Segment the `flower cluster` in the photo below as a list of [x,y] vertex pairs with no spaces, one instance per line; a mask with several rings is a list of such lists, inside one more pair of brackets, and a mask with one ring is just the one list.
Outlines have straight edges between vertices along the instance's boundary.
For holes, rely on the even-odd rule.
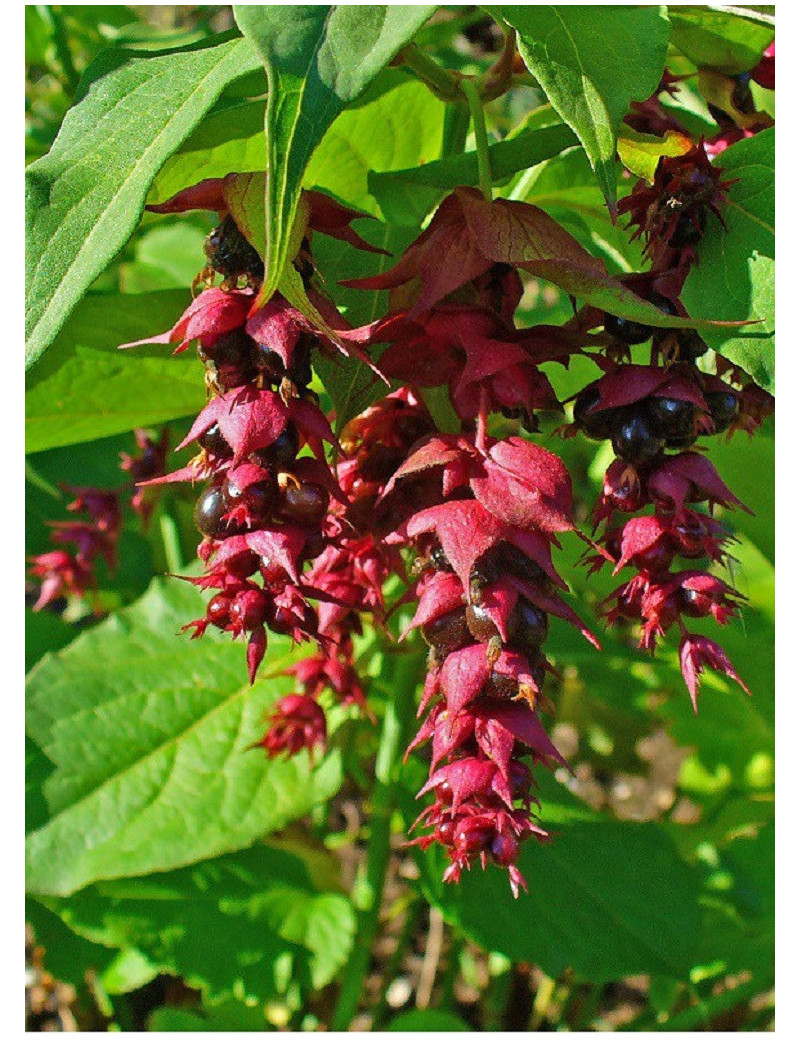
[[[52,543],[59,547],[31,558],[30,574],[42,582],[33,610],[40,611],[66,596],[83,598],[95,591],[97,586],[96,563],[102,559],[110,572],[116,567],[118,543],[123,521],[121,499],[130,487],[124,486],[116,490],[62,485],[63,492],[76,496],[65,506],[68,512],[86,514],[86,520],[50,521]],[[133,481],[154,477],[164,472],[167,443],[167,430],[162,431],[159,441],[154,441],[146,430],[134,430],[138,454],[121,454],[121,469],[131,474]],[[146,526],[154,504],[151,496],[134,487],[129,501]],[[71,551],[63,546],[73,546]]]
[[[431,742],[430,777],[419,795],[434,794],[416,823],[426,831],[414,841],[425,848],[438,842],[450,858],[444,879],[454,882],[476,860],[506,867],[515,896],[526,884],[517,865],[521,843],[528,837],[547,838],[533,815],[536,763],[550,767],[562,761],[539,720],[538,710],[548,702],[543,688],[550,666],[543,652],[551,614],[576,624],[593,643],[594,638],[558,593],[566,587],[553,566],[551,550],[561,532],[574,531],[570,474],[555,455],[517,435],[498,440],[488,434],[487,423],[492,411],[517,419],[528,431],[537,429],[537,411],[559,408],[550,384],[538,366],[544,361],[566,361],[578,350],[581,338],[554,326],[517,330],[512,319],[522,292],[514,241],[500,240],[501,229],[514,221],[520,238],[560,236],[547,217],[534,207],[500,201],[489,203],[472,189],[458,189],[438,210],[428,228],[390,272],[353,284],[366,288],[391,288],[395,311],[354,335],[362,341],[389,343],[379,362],[384,373],[414,389],[445,386],[462,430],[451,435],[415,427],[421,438],[403,455],[382,453],[374,520],[387,543],[414,549],[417,610],[405,634],[417,627],[430,647],[421,713],[425,717],[409,750]],[[355,420],[361,428],[389,417],[385,405]],[[443,267],[440,258],[451,242],[464,243],[463,253]],[[354,489],[368,487],[362,462]]]
[[[697,367],[709,348],[699,334],[691,329],[661,330],[586,308],[576,323],[585,330],[603,320],[605,351],[594,358],[604,374],[574,397],[573,423],[564,434],[610,441],[617,458],[606,471],[603,489],[594,511],[596,527],[602,527],[600,554],[588,556],[593,571],[611,561],[615,574],[627,567],[635,568],[636,575],[615,590],[605,603],[609,621],[636,620],[641,624],[640,647],[651,651],[673,626],[680,630],[680,663],[695,709],[699,674],[705,666],[722,671],[746,688],[719,645],[688,631],[684,619],[711,617],[724,626],[744,602],[741,594],[722,578],[700,567],[702,559],[718,565],[727,562],[730,536],[713,509],[743,507],[702,452],[704,438],[739,429],[752,433],[772,407],[772,399],[733,365],[719,357],[715,373]],[[641,180],[619,208],[630,215],[635,237],[643,235],[651,271],[626,278],[629,287],[667,314],[686,316],[678,296],[691,266],[699,262],[696,248],[706,228],[709,212],[722,222],[726,187],[722,170],[710,164],[705,150],[698,145],[678,157],[661,157],[651,185]],[[630,364],[630,348],[652,340],[649,364]]]
[[[214,593],[203,616],[183,626],[197,639],[210,625],[247,640],[247,668],[253,683],[267,648],[268,631],[289,636],[296,642],[316,640],[319,652],[291,669],[301,690],[275,703],[268,731],[259,743],[270,756],[325,744],[326,718],[316,698],[327,687],[344,703],[366,703],[353,660],[352,634],[360,629],[359,612],[367,611],[379,618],[383,610],[382,587],[391,561],[369,534],[360,535],[345,514],[349,503],[325,457],[325,444],[339,446],[311,388],[313,351],[334,349],[332,341],[278,294],[263,308],[255,304],[264,272],[263,263],[229,211],[229,192],[235,189],[236,177],[200,183],[154,209],[164,213],[196,208],[217,209],[221,222],[206,239],[206,266],[196,282],[204,287],[170,331],[144,341],[174,344],[176,354],[196,341],[210,399],[178,447],[197,446],[198,452],[188,465],[162,478],[140,480],[140,494],[168,481],[204,482],[193,516],[203,539],[197,552],[206,567],[202,575],[187,580]],[[317,308],[330,315],[330,305],[310,287],[313,270],[310,236],[314,229],[371,249],[348,225],[356,213],[317,193],[308,193],[309,224],[301,253],[294,261]],[[342,351],[362,355],[359,347],[337,344]]]
[[[168,476],[142,480],[142,490],[169,481],[205,482],[195,509],[204,573],[191,581],[213,593],[203,616],[184,626],[197,638],[211,625],[245,639],[251,683],[265,655],[268,630],[317,644],[314,652],[290,668],[297,690],[276,702],[260,745],[270,757],[326,745],[323,691],[368,710],[353,648],[365,613],[381,628],[388,615],[384,589],[391,574],[414,577],[402,601],[417,604],[403,638],[417,628],[430,647],[417,733],[408,750],[430,745],[429,776],[419,796],[433,796],[416,821],[416,845],[441,845],[449,860],[444,879],[455,881],[476,862],[504,867],[515,895],[526,885],[517,863],[524,840],[548,838],[536,818],[535,767],[564,764],[539,717],[548,706],[546,645],[552,616],[574,625],[596,647],[597,641],[562,595],[567,589],[551,553],[563,534],[575,534],[571,478],[561,459],[520,432],[536,433],[542,412],[562,410],[542,365],[569,361],[592,345],[601,376],[577,395],[569,434],[611,440],[616,455],[595,510],[598,541],[591,544],[590,563],[637,570],[605,603],[610,620],[639,618],[646,650],[676,624],[682,629],[681,662],[694,701],[700,670],[711,666],[740,681],[720,646],[687,631],[683,619],[711,616],[724,625],[742,602],[736,590],[696,561],[724,562],[730,538],[712,509],[741,505],[697,447],[698,439],[739,428],[751,432],[771,406],[767,397],[724,361],[714,374],[697,366],[707,346],[694,330],[661,330],[586,306],[564,325],[515,326],[522,272],[572,285],[576,276],[612,287],[606,268],[542,210],[519,202],[487,199],[477,188],[458,188],[442,202],[426,229],[388,272],[347,283],[354,288],[391,291],[389,312],[363,328],[350,328],[318,287],[311,235],[330,234],[371,249],[349,226],[355,214],[317,192],[304,195],[305,232],[294,262],[313,321],[277,293],[265,304],[260,298],[264,263],[244,232],[242,174],[200,183],[157,208],[161,213],[210,207],[221,220],[208,239],[200,293],[172,329],[155,339],[183,351],[195,340],[210,399],[181,443],[199,449],[189,465]],[[640,183],[622,204],[653,268],[616,283],[672,316],[686,317],[679,294],[710,215],[722,222],[727,183],[699,144],[658,163],[653,184]],[[346,424],[338,442],[311,386],[313,353],[337,351],[358,358],[394,389]],[[651,339],[650,364],[632,364],[631,347]],[[636,119],[657,122],[658,105],[640,104]],[[446,430],[433,421],[434,400],[448,413]],[[326,459],[326,443],[341,453],[335,465]],[[384,346],[377,365],[368,351]]]

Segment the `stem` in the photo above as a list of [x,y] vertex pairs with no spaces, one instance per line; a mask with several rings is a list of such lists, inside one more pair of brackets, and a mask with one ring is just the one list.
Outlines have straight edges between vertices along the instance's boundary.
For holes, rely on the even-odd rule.
[[482,102],[477,87],[474,82],[468,79],[463,79],[460,83],[460,87],[468,102],[474,130],[479,176],[479,184],[486,201],[492,202],[492,179],[488,139]]
[[423,52],[417,45],[412,43],[408,45],[399,52],[395,62],[405,64],[415,73],[436,96],[445,101],[461,101],[461,94],[459,88],[459,82],[454,75],[440,66]]
[[180,535],[178,525],[170,507],[164,502],[159,518],[159,525],[167,566],[171,574],[179,574],[183,566],[183,561]]
[[372,1018],[370,1032],[380,1031],[386,1016],[388,1007],[387,998],[389,987],[400,969],[408,944],[413,936],[421,915],[424,904],[421,899],[416,899],[407,906],[402,930],[385,970],[380,993]]
[[396,695],[387,704],[375,766],[375,784],[372,801],[373,807],[365,873],[354,888],[353,899],[357,908],[357,931],[353,955],[348,965],[331,1022],[331,1031],[346,1031],[354,1017],[370,966],[373,946],[379,923],[382,896],[390,857],[391,819],[394,808],[398,772],[413,715],[415,691],[417,684],[421,654],[417,653],[396,653],[386,659],[393,664],[390,686]]

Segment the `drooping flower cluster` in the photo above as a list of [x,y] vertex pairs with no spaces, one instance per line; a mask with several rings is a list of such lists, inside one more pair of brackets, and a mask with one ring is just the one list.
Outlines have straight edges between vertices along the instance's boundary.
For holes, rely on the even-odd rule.
[[[449,860],[444,879],[455,882],[475,861],[507,868],[514,895],[526,884],[517,864],[524,840],[547,838],[536,818],[534,766],[563,763],[540,721],[550,663],[545,651],[551,616],[573,623],[594,646],[596,639],[562,597],[566,587],[551,558],[560,534],[574,534],[571,477],[557,456],[522,436],[492,437],[489,417],[499,413],[527,432],[537,432],[539,413],[561,409],[542,364],[569,361],[593,345],[601,377],[577,395],[570,433],[611,440],[616,454],[594,514],[601,531],[591,565],[637,568],[606,604],[610,620],[638,617],[646,650],[676,624],[682,629],[681,661],[693,700],[703,666],[738,677],[719,646],[687,631],[682,618],[711,616],[724,625],[742,601],[735,589],[693,561],[724,562],[729,540],[712,507],[740,505],[696,446],[697,438],[737,428],[752,430],[770,405],[764,395],[722,364],[715,376],[696,366],[707,346],[695,331],[660,330],[585,306],[566,326],[515,327],[522,272],[572,285],[587,281],[615,289],[603,265],[537,206],[488,198],[474,188],[456,188],[392,269],[349,286],[390,291],[390,312],[366,327],[351,329],[319,289],[313,272],[312,233],[332,234],[369,249],[349,226],[355,213],[312,191],[304,200],[306,228],[294,265],[320,327],[279,294],[262,304],[263,261],[245,233],[242,181],[257,175],[233,175],[189,189],[157,209],[215,208],[221,223],[208,237],[201,292],[171,330],[156,339],[181,351],[196,340],[210,398],[179,447],[197,445],[196,458],[175,474],[143,482],[143,489],[168,481],[206,482],[195,509],[204,573],[192,582],[213,592],[203,616],[184,626],[197,638],[211,625],[245,639],[251,683],[265,655],[268,630],[318,644],[314,652],[290,668],[298,688],[275,703],[261,747],[271,756],[324,746],[328,735],[321,695],[367,707],[353,647],[365,613],[380,627],[386,619],[385,583],[412,562],[414,615],[403,636],[418,628],[430,647],[418,732],[409,749],[430,745],[430,771],[421,794],[433,797],[417,820],[419,846],[441,845]],[[685,316],[679,294],[710,215],[723,221],[725,182],[700,145],[659,163],[653,185],[640,183],[620,207],[644,241],[652,270],[617,282],[672,316]],[[338,350],[360,359],[397,388],[345,425],[339,445],[310,385],[314,352]],[[446,391],[450,426],[442,433],[426,405],[429,389]],[[631,364],[630,347],[652,338],[650,364]],[[342,451],[335,467],[326,460],[325,444]],[[375,344],[385,347],[376,366],[367,351]],[[652,104],[639,117],[657,118]]]
[[[632,566],[637,574],[611,594],[606,604],[609,621],[638,620],[641,624],[640,647],[649,650],[674,626],[681,634],[679,654],[684,678],[696,709],[699,674],[705,666],[722,671],[746,688],[720,646],[688,631],[684,619],[710,617],[725,625],[744,602],[741,594],[722,578],[700,567],[701,559],[717,565],[727,562],[728,531],[714,515],[715,507],[743,507],[701,451],[704,437],[742,429],[751,434],[772,408],[772,399],[735,366],[718,357],[715,375],[697,366],[709,348],[694,329],[660,330],[586,308],[573,324],[588,330],[604,319],[605,353],[593,358],[605,374],[580,392],[574,400],[573,423],[566,436],[579,432],[594,440],[609,440],[617,457],[606,472],[603,489],[594,511],[596,526],[602,526],[602,555],[589,556],[592,570],[610,560],[615,573]],[[652,270],[625,278],[630,288],[669,315],[686,315],[678,296],[691,266],[698,262],[696,248],[706,228],[708,212],[722,222],[726,186],[721,169],[711,165],[701,145],[678,157],[660,158],[652,186],[641,180],[619,208],[630,213],[635,237],[643,235]],[[630,364],[630,347],[652,339],[649,365]]]
[[[63,491],[76,497],[65,506],[68,512],[86,514],[86,520],[50,521],[52,542],[60,547],[31,558],[30,574],[41,581],[39,595],[33,607],[37,611],[44,609],[63,597],[83,598],[94,593],[97,587],[96,564],[102,559],[110,572],[116,567],[118,544],[123,522],[121,499],[129,490],[129,485],[113,490],[62,485]],[[132,475],[134,482],[163,473],[167,443],[167,430],[162,431],[159,441],[155,442],[145,430],[137,429],[134,433],[139,454],[122,453],[120,468]],[[153,507],[152,493],[149,497],[134,487],[129,503],[146,525]]]
[[[543,244],[539,255],[575,256],[581,248],[536,208],[502,201],[488,203],[473,189],[458,189],[438,210],[428,228],[390,272],[355,284],[365,288],[392,288],[394,313],[355,334],[363,342],[389,342],[380,362],[383,372],[415,388],[446,386],[462,432],[447,435],[431,429],[396,467],[377,500],[375,518],[388,543],[414,547],[417,611],[407,631],[418,627],[430,647],[427,678],[420,713],[426,715],[410,749],[431,742],[430,776],[421,793],[435,796],[416,823],[427,832],[414,840],[423,847],[441,844],[450,860],[444,879],[454,882],[476,860],[506,867],[515,895],[526,884],[517,866],[521,843],[528,837],[546,838],[532,814],[535,783],[531,765],[562,762],[536,714],[545,703],[544,682],[549,665],[543,651],[551,614],[570,621],[595,641],[557,591],[566,588],[553,566],[551,552],[559,533],[573,531],[571,481],[563,464],[550,452],[516,435],[499,441],[486,432],[490,412],[501,412],[536,430],[536,411],[559,407],[551,386],[538,366],[549,359],[565,362],[580,348],[580,337],[550,325],[519,331],[512,322],[522,289],[517,269],[531,260],[520,244],[535,237]],[[446,249],[454,250],[449,265],[441,262]],[[500,237],[512,222],[517,234]]]
[[[332,690],[343,703],[365,703],[352,657],[352,633],[359,630],[359,611],[380,616],[383,608],[382,585],[387,572],[385,555],[366,536],[358,537],[344,513],[349,503],[326,459],[324,444],[338,446],[329,423],[310,387],[313,350],[333,350],[332,341],[278,294],[262,307],[255,306],[264,264],[229,211],[230,192],[236,195],[237,175],[217,181],[206,181],[153,209],[164,213],[196,208],[217,209],[221,222],[206,239],[206,265],[197,281],[205,286],[171,330],[142,342],[172,343],[177,354],[196,341],[210,399],[178,448],[194,445],[200,450],[187,466],[162,478],[141,481],[141,494],[166,481],[206,482],[195,506],[195,523],[203,538],[197,553],[205,564],[204,574],[189,581],[214,593],[203,616],[185,625],[196,639],[211,625],[247,640],[247,668],[252,683],[267,649],[267,631],[290,636],[294,642],[317,640],[320,651],[292,669],[301,690],[275,703],[268,730],[260,745],[271,755],[296,752],[326,742],[325,714],[316,699],[325,687]],[[309,228],[296,264],[317,307],[330,316],[330,306],[311,289],[310,235],[314,229],[371,249],[348,225],[356,213],[317,193],[308,193]],[[361,354],[360,348],[339,343],[342,352]],[[222,275],[221,286],[212,285],[216,275]]]

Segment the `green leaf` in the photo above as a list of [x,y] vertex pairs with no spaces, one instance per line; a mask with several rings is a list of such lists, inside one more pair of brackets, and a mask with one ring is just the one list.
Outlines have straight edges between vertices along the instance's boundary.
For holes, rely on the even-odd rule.
[[[368,93],[381,86],[379,95],[342,112],[327,132],[308,165],[303,182],[305,187],[324,189],[350,205],[376,216],[380,209],[371,193],[374,176],[387,176],[384,172],[401,167],[419,167],[439,157],[444,122],[445,106],[422,84],[398,69],[385,69],[374,82]],[[380,133],[375,132],[376,125],[381,128]]]
[[71,625],[63,621],[61,617],[48,611],[35,612],[26,608],[25,613],[25,671],[29,671],[46,652],[57,650],[69,643],[76,634],[76,629]]
[[[682,979],[691,965],[698,917],[698,882],[664,833],[654,825],[608,821],[562,792],[553,780],[542,778],[542,820],[554,830],[552,841],[540,846],[532,840],[524,844],[519,866],[528,881],[530,894],[513,899],[505,871],[489,866],[484,873],[476,866],[455,885],[442,884],[437,875],[423,882],[430,897],[446,918],[484,948],[515,960],[537,963],[546,974],[556,978],[570,965],[585,980],[599,983],[630,974],[654,972]],[[422,865],[432,873],[438,869],[429,850]]]
[[252,1006],[231,999],[196,1011],[180,1007],[164,1006],[156,1008],[148,1018],[148,1032],[162,1033],[183,1032],[213,1032],[217,1033],[240,1032],[267,1032],[270,1028],[264,1014],[264,1008],[260,1006]]
[[683,290],[682,299],[690,313],[700,315],[713,313],[714,318],[730,320],[760,319],[760,323],[746,327],[710,329],[702,335],[710,346],[744,369],[766,390],[775,393],[775,292],[774,279],[775,257],[775,216],[774,129],[767,129],[726,149],[714,163],[724,170],[723,179],[734,181],[727,193],[727,203],[722,210],[727,230],[712,218],[698,248],[698,263],[692,268]]
[[156,178],[147,199],[149,205],[161,204],[183,189],[206,179],[223,177],[230,173],[241,173],[266,170],[266,155],[264,133],[265,102],[245,100],[209,114],[178,150],[168,160]]
[[743,8],[720,10],[701,5],[682,5],[669,7],[669,16],[672,27],[671,42],[700,68],[709,68],[730,74],[736,74],[750,69],[757,64],[763,52],[775,37],[775,22],[764,24],[764,16]]
[[[409,245],[415,234],[414,229],[375,221],[364,221],[358,232],[371,244],[388,251],[392,256],[368,253],[339,240],[323,236],[316,237],[314,244],[315,260],[326,284],[335,287],[336,301],[346,318],[355,326],[372,323],[388,310],[388,291],[350,289],[335,284],[341,280],[364,277],[383,272],[393,265],[396,257]],[[336,416],[336,428],[339,432],[348,420],[387,393],[387,388],[365,364],[354,358],[346,358],[339,354],[324,355],[318,352],[314,361],[314,367],[331,399]],[[379,356],[379,349],[371,354],[376,360]]]
[[143,599],[75,640],[65,651],[46,657],[28,676],[28,729],[56,768],[43,785],[51,818],[28,838],[27,883],[33,894],[66,895],[100,878],[120,877],[175,868],[252,844],[257,838],[307,813],[312,806],[330,797],[340,784],[340,761],[335,751],[313,770],[305,753],[291,760],[268,759],[259,749],[248,749],[263,734],[265,710],[290,687],[290,678],[269,674],[284,667],[288,640],[273,636],[260,681],[252,688],[247,685],[244,646],[211,631],[198,643],[177,635],[180,626],[203,613],[205,602],[191,585],[172,579],[155,581]]
[[290,6],[234,5],[234,15],[244,34],[252,40],[266,68],[269,88],[266,115],[267,157],[267,248],[265,262],[267,273],[261,297],[268,300],[278,285],[285,265],[305,169],[317,145],[340,112],[361,93],[437,8],[429,5],[296,5]]
[[449,1012],[432,1009],[415,1009],[401,1014],[392,1019],[386,1027],[386,1031],[423,1032],[434,1033],[456,1031],[471,1031],[471,1027],[461,1018]]
[[617,145],[620,159],[628,170],[652,183],[657,165],[662,156],[681,156],[693,146],[691,139],[676,131],[669,131],[662,137],[635,132],[632,128],[627,128],[619,134]]
[[139,220],[150,185],[161,166],[191,132],[228,83],[256,67],[256,60],[249,42],[238,39],[215,46],[143,57],[135,52],[106,51],[87,69],[77,103],[68,113],[51,151],[26,170],[28,233],[26,247],[26,365],[32,365],[50,345],[72,309],[127,240]]
[[318,891],[301,859],[270,846],[258,846],[180,870],[121,880],[99,882],[64,900],[47,900],[48,904],[76,934],[101,945],[133,950],[164,973],[180,975],[214,1001],[234,995],[246,1000],[265,1000],[284,991],[292,978],[306,988],[320,988],[328,984],[347,960],[352,944],[355,927],[355,909],[344,895]]
[[617,129],[632,100],[644,100],[656,90],[664,68],[670,27],[664,8],[658,6],[574,5],[500,5],[496,10],[518,31],[520,52],[527,66],[536,77],[554,108],[578,136],[594,169],[610,209],[615,212],[616,188],[615,158]]
[[83,442],[193,414],[202,408],[206,400],[201,369],[192,350],[173,358],[167,346],[146,346],[123,352],[116,349],[121,344],[170,329],[191,299],[186,289],[110,297],[92,293],[81,302],[63,328],[47,357],[28,374],[26,390],[26,451],[33,452]]
[[[447,192],[460,185],[476,185],[478,181],[477,153],[473,152],[386,173],[369,173],[369,189],[378,201],[387,221],[419,225]],[[530,168],[558,154],[575,144],[575,136],[569,128],[563,124],[537,129],[530,129],[489,147],[490,164],[494,182],[501,182],[521,170]]]

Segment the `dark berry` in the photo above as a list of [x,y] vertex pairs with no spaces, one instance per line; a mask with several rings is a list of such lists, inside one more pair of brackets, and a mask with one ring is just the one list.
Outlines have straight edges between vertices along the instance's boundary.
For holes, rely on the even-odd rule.
[[611,437],[625,413],[625,408],[608,408],[597,411],[594,410],[601,399],[596,384],[591,384],[583,389],[577,397],[574,404],[573,420],[587,437],[596,440],[604,440]]
[[434,836],[437,841],[446,846],[452,845],[454,836],[455,824],[452,819],[442,819],[436,826],[434,832]]
[[640,413],[636,412],[623,422],[612,439],[613,448],[618,457],[633,465],[641,465],[658,457],[662,452],[665,446],[664,440],[655,435],[646,420]]
[[494,861],[501,866],[509,866],[517,862],[519,854],[519,843],[512,835],[496,834],[492,840],[491,845],[491,851]]
[[328,491],[320,485],[309,482],[300,485],[290,482],[280,488],[280,499],[278,509],[278,514],[282,520],[304,527],[319,527],[327,512],[330,498]]
[[715,433],[721,433],[730,426],[738,411],[738,400],[735,392],[716,391],[705,394],[705,399],[715,426]]
[[194,512],[195,525],[203,535],[210,538],[219,539],[238,533],[239,529],[236,524],[231,524],[223,519],[224,515],[230,511],[230,505],[222,485],[212,485],[203,492],[197,501]]
[[243,631],[252,631],[264,623],[266,619],[269,602],[264,592],[259,589],[251,588],[237,594],[233,599],[230,610],[230,616],[231,622]]
[[282,359],[278,353],[267,345],[254,341],[251,353],[252,361],[261,373],[272,383],[278,383],[287,373]]
[[452,804],[454,796],[454,792],[452,786],[447,780],[443,780],[435,787],[435,794],[437,801],[447,804]]
[[686,330],[681,330],[679,336],[679,360],[684,361],[692,361],[704,355],[708,351],[708,346],[696,330],[690,329]]
[[642,323],[610,314],[606,314],[604,322],[605,331],[610,335],[628,345],[634,345],[644,342],[652,336],[653,328]]
[[214,269],[225,277],[237,277],[246,275],[263,279],[264,266],[260,256],[241,232],[231,216],[227,215],[220,224],[207,237],[204,248],[209,263]]
[[500,635],[496,624],[486,609],[482,605],[470,603],[467,607],[465,612],[466,624],[473,638],[477,641],[487,643],[492,639]]
[[253,453],[253,457],[257,463],[270,470],[287,470],[295,460],[299,449],[299,434],[294,424],[290,422],[272,444]]
[[243,329],[235,329],[219,336],[210,344],[198,343],[198,355],[203,362],[212,362],[218,366],[242,366],[250,363],[252,352],[255,342]]
[[468,817],[460,822],[455,830],[454,839],[455,848],[461,853],[473,854],[486,849],[491,845],[494,829],[492,825],[473,818]]
[[679,249],[688,246],[692,246],[698,243],[701,239],[706,226],[706,215],[704,209],[694,209],[680,214],[668,243],[671,248]]
[[465,618],[465,611],[460,608],[443,615],[427,623],[420,628],[424,639],[435,651],[437,656],[441,659],[471,643],[470,631]]
[[672,440],[688,440],[687,447],[695,440],[695,422],[698,408],[692,402],[681,399],[662,397],[650,397],[646,402],[648,425],[656,436],[664,438],[670,447],[678,446],[668,443]]
[[695,618],[701,618],[709,615],[714,604],[714,598],[706,593],[698,590],[688,589],[683,589],[681,611],[684,615]]
[[203,433],[199,439],[200,445],[208,452],[220,458],[227,458],[233,454],[232,450],[222,434],[218,424],[216,422]]
[[549,626],[549,619],[547,613],[524,599],[519,599],[509,619],[509,641],[512,646],[529,656],[536,656],[539,652],[547,637]]
[[230,508],[240,505],[244,506],[251,526],[265,525],[271,518],[275,506],[277,495],[277,489],[275,484],[267,479],[250,484],[244,490],[240,490],[236,485],[229,481],[224,487]]

